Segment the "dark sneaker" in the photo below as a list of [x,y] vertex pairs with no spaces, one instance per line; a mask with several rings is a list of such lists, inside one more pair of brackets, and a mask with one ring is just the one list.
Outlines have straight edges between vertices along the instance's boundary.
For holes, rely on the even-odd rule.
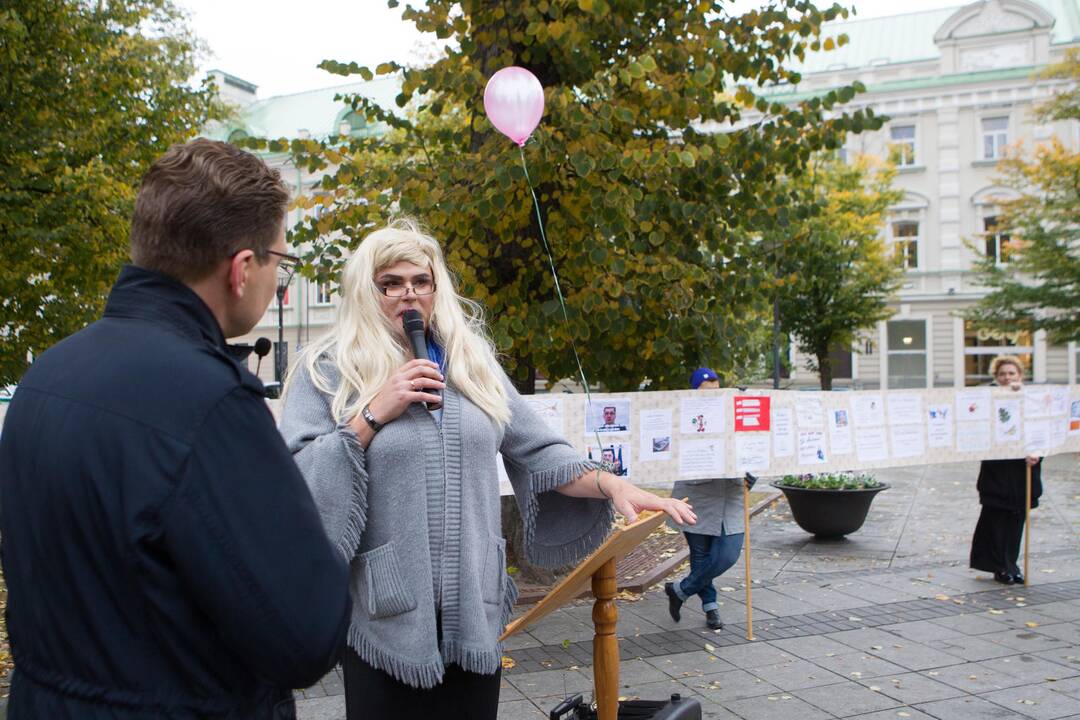
[[1007,574],[1003,572],[994,572],[994,580],[998,582],[1006,585],[1010,585],[1015,583],[1014,577]]
[[664,584],[664,589],[669,601],[669,613],[675,622],[681,621],[681,606],[683,602],[675,592],[673,583],[669,582]]
[[714,630],[718,630],[723,628],[723,624],[720,618],[718,610],[713,609],[706,612],[706,623],[708,628]]
[[1020,574],[1016,574],[1011,576],[1012,583],[1015,584],[1023,585],[1025,581],[1024,577]]

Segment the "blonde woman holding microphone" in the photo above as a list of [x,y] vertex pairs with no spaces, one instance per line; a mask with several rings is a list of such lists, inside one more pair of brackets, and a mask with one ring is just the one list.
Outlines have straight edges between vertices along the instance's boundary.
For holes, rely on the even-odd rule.
[[[610,529],[613,508],[631,519],[644,509],[663,510],[680,523],[694,522],[689,505],[642,491],[585,459],[545,424],[520,397],[500,367],[477,304],[458,295],[438,243],[411,221],[402,221],[368,235],[344,268],[340,314],[329,335],[309,347],[287,383],[281,430],[312,491],[330,539],[351,563],[354,609],[343,664],[348,718],[455,717],[496,718],[502,653],[498,642],[517,593],[506,572],[505,543],[502,539],[496,454],[501,452],[523,520],[526,549],[532,562],[553,567],[574,563],[600,544]],[[411,309],[423,323],[429,360],[413,359],[402,317]]]

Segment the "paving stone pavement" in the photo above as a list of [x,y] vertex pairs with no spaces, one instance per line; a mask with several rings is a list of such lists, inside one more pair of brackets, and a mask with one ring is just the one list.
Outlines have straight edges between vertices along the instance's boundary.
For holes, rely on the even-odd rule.
[[[670,620],[664,593],[656,587],[636,600],[620,602],[620,693],[625,697],[663,698],[675,692],[699,700],[709,720],[860,719],[957,720],[995,718],[1080,720],[1080,466],[1076,455],[1048,458],[1044,471],[1045,496],[1033,514],[1030,586],[1002,586],[966,567],[971,533],[980,509],[974,483],[978,467],[969,463],[889,469],[878,475],[893,486],[876,498],[864,528],[844,541],[815,541],[794,524],[783,501],[756,518],[751,526],[755,642],[746,641],[743,560],[718,581],[724,630],[708,631],[696,600],[686,603],[681,624]],[[507,642],[507,654],[515,663],[503,676],[499,720],[541,719],[567,695],[592,692],[590,602],[581,601],[558,611]],[[345,717],[340,670],[296,696],[300,720],[339,720]]]

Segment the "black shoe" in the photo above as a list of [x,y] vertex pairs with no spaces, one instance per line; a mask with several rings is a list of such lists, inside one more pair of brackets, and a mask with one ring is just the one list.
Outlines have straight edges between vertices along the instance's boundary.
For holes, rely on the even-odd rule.
[[1015,583],[1015,578],[1003,572],[994,572],[994,580],[1002,584],[1010,585]]
[[1013,584],[1023,585],[1025,581],[1024,577],[1019,574],[1010,576]]
[[669,601],[669,613],[675,622],[681,621],[681,606],[683,602],[675,592],[673,583],[668,582],[664,584],[664,589]]
[[718,630],[724,627],[719,615],[718,610],[714,609],[706,611],[706,623],[708,628],[714,630]]

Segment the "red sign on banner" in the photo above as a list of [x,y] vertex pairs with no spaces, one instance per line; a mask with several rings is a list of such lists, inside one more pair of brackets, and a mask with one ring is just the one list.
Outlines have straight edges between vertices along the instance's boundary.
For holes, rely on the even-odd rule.
[[766,396],[735,396],[734,401],[734,420],[736,432],[763,431],[770,431],[770,398]]

